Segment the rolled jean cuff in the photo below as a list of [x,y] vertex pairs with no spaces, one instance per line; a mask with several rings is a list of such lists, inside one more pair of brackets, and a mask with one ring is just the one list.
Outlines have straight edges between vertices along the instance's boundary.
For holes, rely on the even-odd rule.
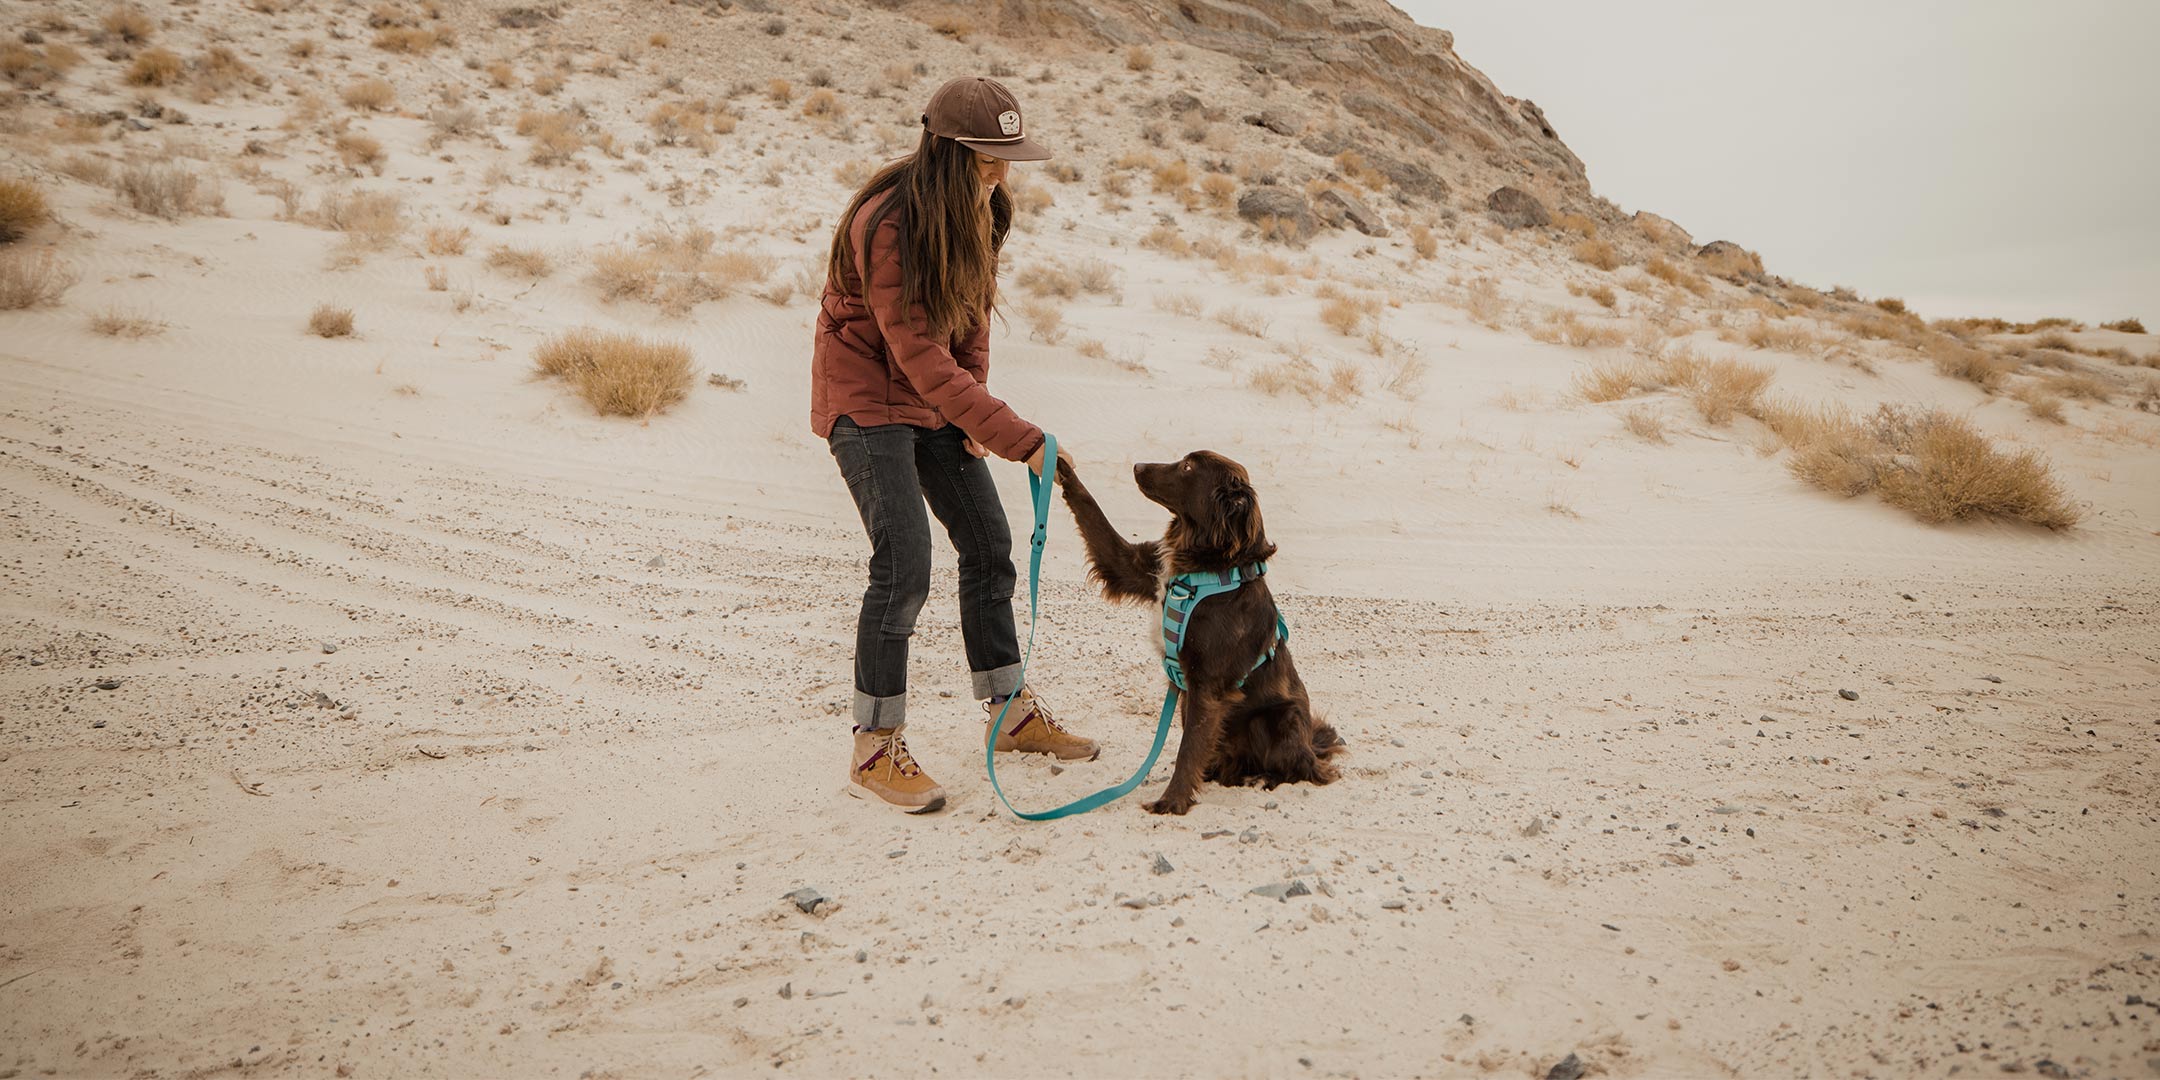
[[906,722],[906,693],[885,697],[875,697],[857,690],[853,702],[853,722],[856,729],[865,731],[898,728]]
[[1023,665],[1018,662],[986,671],[972,672],[973,693],[977,700],[986,700],[999,695],[1013,695],[1020,688]]

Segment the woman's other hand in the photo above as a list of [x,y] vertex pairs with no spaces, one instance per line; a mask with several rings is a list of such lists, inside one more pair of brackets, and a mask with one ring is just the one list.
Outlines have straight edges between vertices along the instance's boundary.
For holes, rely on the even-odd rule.
[[[1042,471],[1043,459],[1042,447],[1038,447],[1025,462],[1032,471],[1040,476]],[[1073,462],[1065,445],[1060,444],[1058,451],[1058,460],[1070,466]]]

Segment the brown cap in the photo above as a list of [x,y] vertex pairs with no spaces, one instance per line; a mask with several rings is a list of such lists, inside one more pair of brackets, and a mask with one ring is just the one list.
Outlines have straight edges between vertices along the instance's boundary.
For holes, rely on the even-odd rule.
[[932,96],[923,115],[923,126],[938,136],[955,139],[982,153],[1007,160],[1024,161],[1045,160],[1053,155],[1028,139],[1024,131],[1019,105],[1010,91],[994,79],[976,76],[956,78],[944,84]]

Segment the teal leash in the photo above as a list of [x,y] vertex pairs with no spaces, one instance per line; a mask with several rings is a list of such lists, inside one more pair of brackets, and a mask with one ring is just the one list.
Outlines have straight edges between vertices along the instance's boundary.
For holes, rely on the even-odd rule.
[[994,745],[1003,732],[1006,713],[1017,696],[1017,687],[1024,685],[1026,670],[1031,660],[1039,614],[1039,588],[1041,563],[1046,541],[1046,529],[1057,458],[1057,439],[1046,432],[1042,449],[1043,473],[1030,472],[1030,488],[1034,512],[1029,574],[1030,632],[1015,691],[998,711],[991,734],[985,745],[985,763],[993,790],[1003,804],[1014,816],[1031,821],[1051,820],[1087,812],[1124,796],[1141,784],[1160,757],[1179,701],[1179,688],[1173,684],[1167,690],[1152,746],[1139,769],[1128,780],[1048,811],[1034,812],[1020,810],[1005,796],[998,781]]

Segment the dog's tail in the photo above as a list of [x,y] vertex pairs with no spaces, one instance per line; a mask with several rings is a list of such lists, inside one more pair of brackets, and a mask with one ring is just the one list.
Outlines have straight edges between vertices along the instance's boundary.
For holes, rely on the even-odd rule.
[[1346,749],[1346,744],[1332,726],[1316,717],[1314,721],[1315,725],[1312,740],[1313,753],[1320,759],[1326,759]]

